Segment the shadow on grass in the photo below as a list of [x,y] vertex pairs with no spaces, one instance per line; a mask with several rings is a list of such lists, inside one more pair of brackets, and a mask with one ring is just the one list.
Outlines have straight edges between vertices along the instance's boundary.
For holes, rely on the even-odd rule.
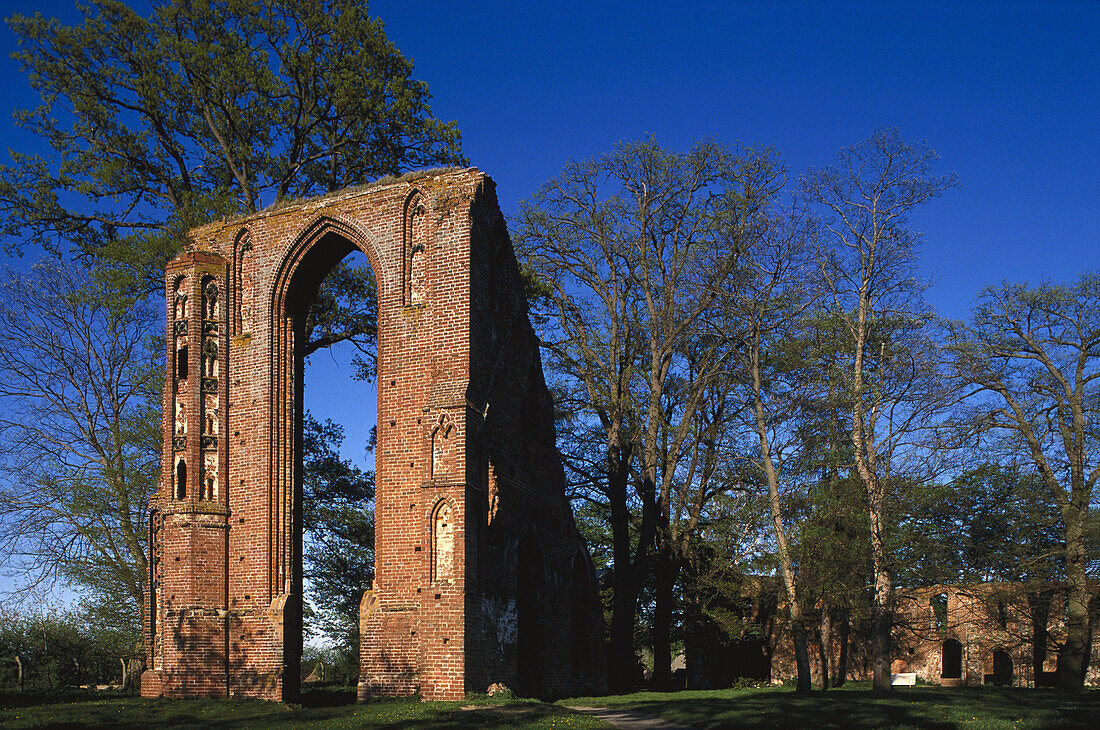
[[[954,730],[958,728],[1057,728],[1091,730],[1100,727],[1100,692],[1087,692],[1079,698],[1064,697],[1044,690],[917,687],[897,691],[888,698],[873,697],[867,689],[857,688],[817,692],[809,697],[799,697],[790,690],[769,688],[705,692],[684,692],[673,694],[642,693],[608,698],[594,698],[593,704],[628,708],[698,728],[742,728],[749,730],[768,728],[812,728],[816,730],[868,730],[882,728],[919,728],[931,730]],[[565,704],[587,704],[587,699],[579,699]]]
[[313,687],[302,693],[299,704],[307,708],[330,707],[343,706],[355,704],[357,697],[356,688],[333,685]]
[[121,728],[125,730],[154,727],[231,729],[236,728],[259,728],[263,730],[304,727],[333,728],[372,728],[378,730],[460,730],[464,728],[574,728],[581,730],[608,727],[593,718],[577,714],[558,706],[535,702],[508,702],[478,701],[454,703],[419,702],[414,700],[385,700],[363,704],[345,703],[346,694],[343,690],[334,689],[310,694],[302,699],[317,704],[290,706],[258,700],[177,700],[164,698],[152,699],[104,693],[56,693],[29,695],[0,695],[0,726],[7,728]]

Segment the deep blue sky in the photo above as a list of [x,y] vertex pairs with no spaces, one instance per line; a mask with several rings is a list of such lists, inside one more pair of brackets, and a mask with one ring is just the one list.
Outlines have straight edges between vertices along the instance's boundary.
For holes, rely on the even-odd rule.
[[[607,153],[616,143],[653,134],[663,145],[682,149],[701,139],[776,147],[795,179],[808,165],[826,165],[839,149],[864,139],[880,126],[896,126],[907,140],[926,140],[941,155],[940,170],[957,172],[962,185],[917,212],[915,219],[926,236],[923,269],[934,282],[929,299],[946,316],[963,316],[981,287],[1002,280],[1070,280],[1095,264],[1100,239],[1100,2],[993,3],[715,2],[553,2],[531,7],[516,2],[442,3],[372,2],[370,11],[384,21],[389,38],[416,65],[415,76],[429,84],[437,117],[458,122],[470,162],[493,176],[506,215],[569,160]],[[35,102],[14,62],[0,58],[5,104],[12,109]],[[71,22],[77,18],[71,0],[0,0],[5,15],[38,9]],[[27,145],[7,114],[0,113],[0,132],[9,147]],[[15,44],[6,26],[0,35],[4,49]]]
[[[940,171],[958,173],[960,186],[921,208],[913,218],[926,237],[921,268],[934,283],[928,298],[942,314],[962,318],[982,287],[1001,281],[1069,281],[1100,263],[1100,2],[993,3],[931,2],[864,3],[600,2],[556,1],[533,8],[518,2],[439,3],[387,0],[371,4],[396,46],[416,64],[415,76],[429,84],[437,117],[458,122],[470,162],[493,176],[506,215],[571,158],[582,159],[608,152],[616,143],[652,134],[664,145],[683,150],[699,139],[776,147],[795,179],[809,165],[827,165],[839,149],[864,139],[880,126],[896,126],[907,140],[926,140],[941,156]],[[373,422],[370,393],[350,398],[342,389],[339,403],[310,395],[312,408],[350,426],[347,455],[361,456],[363,431]],[[13,108],[35,103],[14,63],[0,58],[5,103]],[[75,20],[72,2],[19,2],[3,2],[4,14],[37,10]],[[311,367],[310,382],[347,381],[347,371],[329,360]],[[0,131],[9,146],[27,144],[2,113]],[[12,34],[3,28],[3,47],[12,48]]]

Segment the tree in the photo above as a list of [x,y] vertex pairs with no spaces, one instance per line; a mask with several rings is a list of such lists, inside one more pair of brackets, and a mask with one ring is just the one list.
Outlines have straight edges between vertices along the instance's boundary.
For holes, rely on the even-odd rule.
[[1100,276],[1089,274],[1072,286],[1003,284],[983,291],[969,323],[950,324],[950,347],[957,380],[968,387],[972,405],[964,423],[973,431],[985,435],[990,445],[998,445],[1013,457],[1029,459],[1060,514],[1064,534],[1065,574],[1067,583],[1066,640],[1058,656],[1056,684],[1062,692],[1079,692],[1083,686],[1090,648],[1087,530],[1100,471],[1100,462],[1092,455],[1097,445],[1097,381],[1100,376]]
[[0,289],[0,463],[5,485],[0,491],[0,555],[4,564],[30,579],[29,586],[62,577],[91,590],[107,613],[139,626],[145,593],[148,500],[158,487],[160,442],[160,392],[163,371],[162,350],[153,337],[160,329],[157,316],[141,302],[114,300],[114,292],[75,269],[52,265],[37,265],[27,275],[8,274]]
[[725,291],[720,300],[728,319],[724,328],[740,340],[731,344],[728,366],[745,385],[747,408],[742,412],[744,429],[755,437],[759,449],[749,459],[766,485],[779,572],[786,599],[797,666],[797,691],[803,695],[812,691],[805,614],[790,546],[790,532],[784,521],[781,491],[792,488],[791,468],[784,468],[799,444],[796,422],[802,401],[798,366],[783,344],[792,338],[815,298],[809,286],[811,261],[807,241],[810,230],[801,214],[773,215],[771,226],[747,253],[743,270],[735,285]]
[[[353,0],[159,1],[147,18],[115,0],[90,0],[81,23],[70,28],[38,15],[8,20],[19,42],[15,56],[42,97],[42,106],[18,113],[18,121],[43,142],[40,154],[11,153],[11,164],[0,168],[0,230],[18,251],[38,246],[94,271],[92,279],[75,275],[91,288],[98,318],[150,317],[142,297],[161,293],[163,264],[180,249],[190,228],[222,216],[251,213],[291,197],[315,195],[421,166],[463,164],[458,129],[431,116],[427,86],[411,78],[412,66],[386,39],[381,24]],[[74,503],[88,522],[69,525],[55,519],[50,494],[73,500],[71,484],[55,484],[43,476],[52,462],[21,458],[9,466],[35,472],[42,479],[13,481],[3,528],[11,534],[32,535],[36,525],[51,524],[50,538],[6,543],[0,549],[32,552],[23,565],[104,585],[121,580],[126,590],[107,590],[129,602],[114,615],[135,617],[145,571],[144,509],[156,482],[159,396],[151,396],[147,422],[128,414],[123,426],[90,446],[126,456],[151,448],[148,474],[129,465],[124,480],[108,456],[56,477],[71,483],[108,484],[119,493],[115,502],[102,504],[105,524],[131,510],[125,530],[108,532],[126,548],[110,543],[106,559],[87,552],[97,504]],[[372,275],[340,265],[326,281],[308,318],[307,352],[349,339],[360,348],[360,377],[373,378],[377,309]],[[51,402],[62,417],[81,418],[85,395],[108,397],[120,382],[109,361],[89,363],[80,388],[73,386]],[[40,448],[29,434],[34,421],[13,419],[3,436],[8,454]],[[159,344],[143,350],[133,341],[130,366],[154,360],[148,376],[151,390],[159,391],[163,369]],[[21,345],[19,367],[29,372],[51,371],[54,361]],[[41,335],[44,349],[67,337],[66,323],[53,318]],[[13,387],[9,402],[38,403]],[[88,557],[74,574],[74,555]],[[72,427],[81,439],[95,431]]]
[[850,437],[850,408],[844,374],[851,355],[840,320],[817,310],[804,318],[794,336],[784,343],[787,355],[797,361],[799,406],[797,429],[799,447],[792,467],[806,483],[802,518],[794,529],[798,579],[808,605],[820,605],[819,647],[823,687],[841,686],[846,681],[851,629],[867,611],[866,586],[871,585],[867,561],[869,541],[865,493],[854,470]]
[[868,140],[840,152],[835,166],[809,171],[802,180],[806,199],[821,206],[830,217],[824,224],[828,243],[818,259],[831,304],[831,314],[841,321],[851,345],[852,360],[845,376],[851,410],[850,438],[857,473],[866,490],[874,581],[872,656],[875,692],[890,691],[890,608],[892,587],[886,543],[886,508],[891,472],[913,432],[923,426],[943,403],[938,374],[934,369],[935,355],[927,328],[929,314],[914,276],[918,238],[906,219],[909,211],[955,184],[954,176],[933,176],[931,169],[937,155],[925,145],[904,144],[896,130],[879,130]]
[[[654,624],[655,682],[667,681],[670,658],[671,599],[678,568],[671,553],[675,527],[671,519],[672,488],[705,382],[721,366],[721,339],[695,337],[718,292],[732,280],[740,255],[753,234],[759,213],[771,200],[777,169],[771,153],[748,151],[737,155],[714,144],[700,144],[686,154],[669,153],[651,141],[622,145],[609,155],[584,163],[570,163],[560,177],[543,186],[532,201],[521,204],[519,243],[529,268],[546,284],[552,316],[543,334],[550,369],[578,386],[583,396],[583,417],[597,423],[603,441],[600,489],[609,506],[614,546],[614,597],[609,668],[612,684],[629,681],[634,663],[632,636],[640,588],[655,548],[657,588]],[[640,509],[634,541],[629,507],[631,481]],[[683,356],[687,341],[694,338],[694,371],[690,373]]]
[[303,491],[304,575],[308,582],[308,597],[315,609],[312,621],[320,631],[334,641],[338,650],[355,657],[358,645],[359,605],[364,592],[370,588],[373,579],[374,541],[373,511],[369,507],[374,497],[374,476],[341,459],[337,450],[343,440],[343,430],[331,421],[319,422],[307,413],[304,420],[303,435]]
[[[382,27],[356,0],[215,0],[208,2],[161,0],[147,19],[116,0],[90,0],[81,25],[67,27],[39,15],[9,19],[19,45],[15,55],[44,101],[40,107],[18,113],[17,121],[50,148],[47,154],[12,153],[12,165],[0,168],[0,231],[25,245],[36,244],[51,250],[69,250],[98,266],[121,290],[160,292],[164,264],[182,247],[188,229],[221,216],[252,213],[288,198],[315,195],[426,165],[464,164],[456,127],[431,117],[427,86],[411,78],[412,66],[385,37]],[[374,323],[365,320],[348,327],[316,331],[315,339],[335,340],[365,335]]]

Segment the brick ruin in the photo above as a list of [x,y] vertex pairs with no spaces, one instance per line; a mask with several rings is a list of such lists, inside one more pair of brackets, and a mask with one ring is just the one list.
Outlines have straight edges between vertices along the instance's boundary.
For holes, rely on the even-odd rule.
[[[936,585],[897,592],[891,646],[892,652],[891,673],[913,674],[919,681],[946,686],[994,684],[1033,687],[1054,686],[1058,648],[1064,640],[1065,589],[1058,584],[989,583]],[[758,582],[748,584],[740,610],[747,624],[755,628],[739,640],[721,640],[710,634],[688,642],[685,681],[687,688],[726,686],[740,678],[776,682],[793,682],[798,678],[792,636],[784,616],[786,608],[774,592],[762,590]],[[871,680],[871,646],[855,629],[847,638],[847,680]],[[813,683],[822,684],[822,656],[828,656],[831,676],[840,664],[840,643],[835,619],[830,649],[823,646],[821,632],[811,632],[811,675]],[[1093,640],[1086,681],[1087,686],[1100,686],[1100,641]],[[1100,585],[1093,589],[1093,606],[1100,606]],[[820,626],[820,610],[811,611],[811,623]]]
[[167,374],[164,395],[164,451],[161,487],[150,508],[151,571],[145,625],[147,664],[141,683],[142,696],[249,696],[288,701],[298,696],[302,645],[302,544],[301,499],[304,319],[319,285],[334,265],[355,249],[366,254],[378,283],[378,330],[375,581],[361,603],[360,697],[419,694],[425,699],[458,699],[499,682],[526,696],[553,697],[600,690],[604,677],[596,587],[590,560],[565,495],[561,460],[555,446],[552,401],[543,378],[537,338],[528,319],[518,268],[491,179],[474,168],[423,173],[278,207],[243,219],[210,224],[191,232],[192,245],[167,265]]

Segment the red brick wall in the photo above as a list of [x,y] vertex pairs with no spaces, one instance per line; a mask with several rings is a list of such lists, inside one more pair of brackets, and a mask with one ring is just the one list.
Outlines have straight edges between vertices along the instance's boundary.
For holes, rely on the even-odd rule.
[[[154,563],[147,630],[151,655],[143,695],[250,695],[284,700],[296,696],[301,642],[301,484],[302,320],[318,285],[334,264],[357,247],[367,255],[379,285],[375,585],[363,601],[360,694],[413,694],[450,700],[500,681],[531,694],[552,695],[598,687],[603,675],[591,566],[564,496],[560,459],[554,447],[552,410],[509,242],[488,176],[469,169],[407,178],[296,203],[241,220],[214,224],[192,231],[193,247],[170,264],[167,277],[169,370],[165,391],[165,475],[150,524]],[[179,334],[176,282],[182,274],[192,306],[201,302],[207,276],[219,287],[214,320],[189,310],[187,332]],[[184,341],[188,348],[188,379],[177,378],[173,352]],[[175,491],[175,462],[186,458],[188,487],[182,500]],[[217,343],[216,377],[198,376],[212,352],[208,339]],[[213,496],[202,492],[212,472],[218,481]],[[520,541],[539,545],[521,556]]]

